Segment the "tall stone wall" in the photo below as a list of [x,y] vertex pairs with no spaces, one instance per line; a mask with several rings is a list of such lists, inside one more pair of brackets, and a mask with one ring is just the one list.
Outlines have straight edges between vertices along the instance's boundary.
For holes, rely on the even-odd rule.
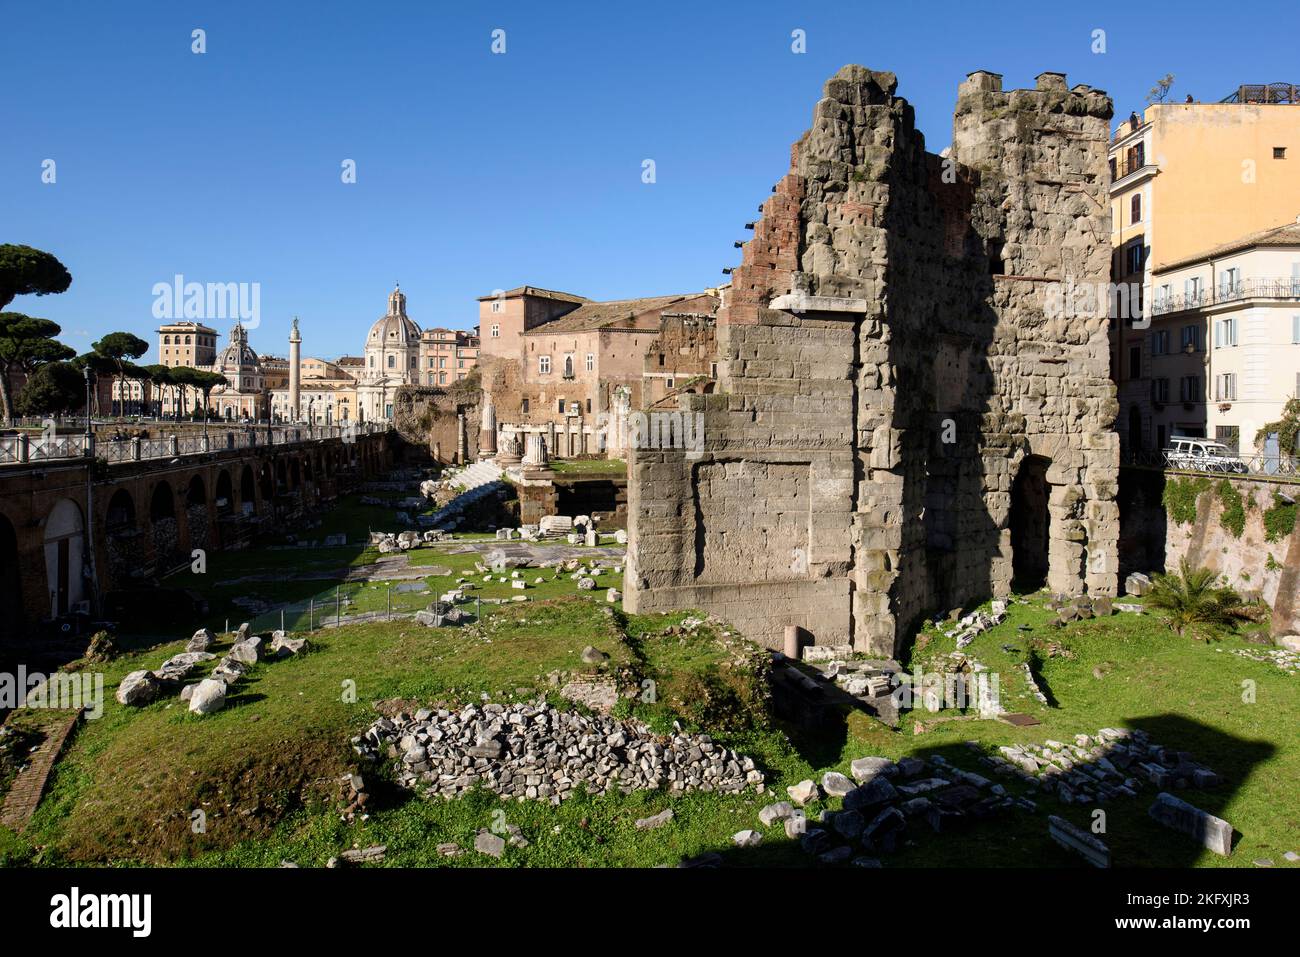
[[1036,90],[1003,91],[996,74],[973,73],[959,90],[951,155],[930,155],[892,76],[851,65],[828,81],[810,129],[792,149],[791,168],[766,201],[718,319],[718,386],[715,394],[681,397],[685,408],[702,416],[704,451],[635,450],[630,454],[628,610],[700,607],[726,616],[748,635],[776,646],[786,625],[801,625],[820,643],[846,643],[875,654],[897,655],[920,616],[1011,590],[1013,577],[1041,571],[1056,592],[1115,594],[1118,459],[1103,296],[1091,312],[1050,318],[1044,304],[1051,283],[1107,283],[1109,268],[1106,146],[1111,105],[1106,95],[1044,73]]

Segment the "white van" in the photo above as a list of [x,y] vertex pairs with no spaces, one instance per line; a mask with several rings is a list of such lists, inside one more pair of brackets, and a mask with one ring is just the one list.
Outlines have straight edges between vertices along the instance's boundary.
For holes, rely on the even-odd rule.
[[1248,465],[1221,443],[1201,438],[1175,437],[1164,451],[1165,460],[1168,465],[1175,468],[1202,471],[1238,473],[1243,474],[1249,472]]

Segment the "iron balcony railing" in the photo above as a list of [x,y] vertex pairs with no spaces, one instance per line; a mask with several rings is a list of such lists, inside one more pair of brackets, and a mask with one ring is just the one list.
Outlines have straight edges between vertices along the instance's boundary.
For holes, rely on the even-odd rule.
[[1195,294],[1184,294],[1162,298],[1157,293],[1152,303],[1152,315],[1157,316],[1249,299],[1290,300],[1300,301],[1300,277],[1264,278],[1243,280],[1233,284],[1222,284],[1213,288],[1204,288]]
[[[151,439],[133,438],[91,442],[94,456],[110,463],[153,460],[259,446],[284,446],[333,438],[349,442],[357,437],[392,430],[392,424],[367,422],[360,424],[321,426],[278,426],[244,430],[212,430],[206,435],[198,433],[175,434]],[[21,432],[0,437],[0,466],[82,458],[87,457],[87,439],[83,432],[49,436]]]

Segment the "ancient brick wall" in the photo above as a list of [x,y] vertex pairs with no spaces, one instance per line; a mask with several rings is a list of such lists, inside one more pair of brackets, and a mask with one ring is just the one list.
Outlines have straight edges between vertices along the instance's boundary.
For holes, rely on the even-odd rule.
[[[1049,319],[1043,304],[1051,282],[1107,282],[1109,262],[1106,151],[1110,102],[1103,94],[1044,73],[1036,90],[1002,91],[996,74],[974,73],[959,90],[952,151],[943,157],[929,153],[892,75],[847,66],[828,82],[811,128],[792,149],[792,167],[766,202],[718,320],[718,392],[681,400],[703,416],[704,453],[636,450],[631,457],[629,500],[630,555],[626,607],[633,611],[692,606],[730,615],[741,631],[775,646],[788,623],[803,626],[821,643],[846,642],[875,653],[897,655],[920,616],[1009,591],[1015,575],[1061,592],[1115,594],[1118,454],[1103,312]],[[1017,497],[1033,520],[1012,522]]]

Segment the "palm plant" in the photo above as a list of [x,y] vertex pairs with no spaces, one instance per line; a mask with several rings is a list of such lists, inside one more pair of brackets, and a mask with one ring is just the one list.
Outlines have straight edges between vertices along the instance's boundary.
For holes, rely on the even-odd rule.
[[1183,557],[1178,574],[1158,574],[1153,576],[1152,587],[1146,598],[1146,607],[1155,610],[1179,636],[1189,631],[1200,633],[1207,641],[1213,629],[1232,628],[1239,622],[1255,620],[1258,612],[1254,605],[1246,603],[1233,587],[1218,585],[1216,573],[1206,568],[1195,568]]

